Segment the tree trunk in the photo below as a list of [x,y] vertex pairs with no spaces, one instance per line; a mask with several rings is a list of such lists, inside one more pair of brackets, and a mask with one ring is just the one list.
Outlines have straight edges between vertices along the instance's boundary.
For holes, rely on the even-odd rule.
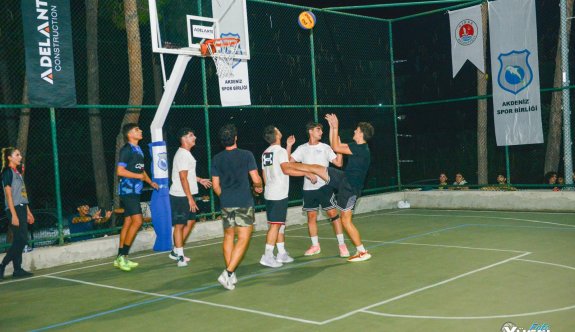
[[159,63],[159,57],[160,55],[153,54],[152,57],[152,64],[153,72],[154,86],[155,100],[156,104],[159,104],[161,100],[163,93],[163,89],[164,87],[162,74],[161,67]]
[[[124,9],[127,37],[129,64],[129,78],[130,86],[129,105],[141,105],[143,100],[143,77],[142,68],[141,45],[137,4],[137,0],[124,0]],[[141,108],[130,108],[127,109],[120,128],[129,123],[138,123]],[[115,165],[117,165],[119,151],[125,143],[121,130],[116,139],[116,144]],[[114,200],[115,206],[119,206],[118,187],[118,180],[116,175],[114,181]]]
[[[17,148],[19,149],[25,160],[27,151],[28,137],[30,118],[31,108],[22,108],[20,112],[19,126],[18,133]],[[26,77],[24,81],[22,100],[22,104],[25,105],[29,103],[28,94],[28,85]]]
[[[549,125],[546,150],[545,163],[543,173],[544,174],[550,171],[557,171],[559,167],[562,136],[562,91],[554,91],[552,95],[551,105],[549,119]],[[559,89],[562,85],[562,77],[561,44],[561,37],[559,34],[558,38],[555,64],[554,87]],[[572,18],[574,0],[567,0],[567,16]],[[571,20],[567,18],[567,43],[569,44],[571,29]]]
[[[103,139],[100,110],[96,108],[92,108],[88,110],[91,145],[91,153],[94,176],[96,187],[96,194],[98,206],[109,209],[111,201],[107,173]],[[100,103],[99,96],[99,71],[98,48],[98,0],[86,0],[86,37],[87,59],[87,103],[91,105],[96,105]]]
[[[477,140],[478,184],[488,184],[488,160],[487,137],[487,124],[488,120],[487,111],[487,99],[481,99],[477,101]],[[477,95],[482,96],[487,94],[487,88],[488,80],[487,75],[478,70],[477,71]],[[483,43],[484,51],[484,59],[486,58],[487,46],[487,5],[483,3],[482,8]],[[487,73],[487,68],[484,69]]]

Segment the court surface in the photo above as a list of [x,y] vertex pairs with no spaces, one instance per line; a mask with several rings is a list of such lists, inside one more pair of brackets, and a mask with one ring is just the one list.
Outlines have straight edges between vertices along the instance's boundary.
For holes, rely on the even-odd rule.
[[[180,329],[203,331],[500,331],[507,321],[527,330],[534,324],[547,324],[551,331],[575,331],[575,213],[455,211],[410,209],[355,215],[356,224],[373,258],[367,262],[349,263],[337,256],[337,243],[329,223],[320,223],[319,231],[322,254],[304,258],[303,253],[310,244],[306,225],[288,226],[286,247],[296,261],[274,270],[258,264],[265,245],[265,232],[255,233],[246,256],[237,273],[239,281],[234,291],[224,290],[216,280],[223,269],[220,239],[188,244],[186,254],[192,259],[188,267],[179,269],[166,253],[143,252],[132,255],[131,259],[140,263],[140,267],[128,273],[113,268],[112,259],[98,260],[38,271],[33,279],[13,280],[9,276],[0,285],[0,331],[81,330],[162,331]],[[346,239],[351,252],[352,244]]]

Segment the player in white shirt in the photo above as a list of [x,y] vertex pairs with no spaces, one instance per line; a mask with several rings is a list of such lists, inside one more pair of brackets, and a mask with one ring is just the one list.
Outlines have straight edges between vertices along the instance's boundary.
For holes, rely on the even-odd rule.
[[[293,258],[288,253],[285,249],[285,227],[288,205],[289,181],[289,175],[298,176],[305,175],[301,172],[295,171],[288,172],[284,170],[289,161],[288,152],[281,145],[282,134],[276,127],[269,125],[264,130],[264,139],[271,145],[262,153],[262,172],[265,185],[264,197],[266,200],[266,211],[269,227],[266,239],[265,251],[260,260],[260,264],[270,267],[280,267],[285,263],[293,262]],[[287,140],[287,148],[291,150],[291,148],[295,142],[295,138],[292,134]],[[276,245],[278,250],[277,256],[273,255],[274,245]]]
[[[339,252],[341,257],[349,257],[349,252],[345,244],[344,239],[342,226],[337,211],[331,201],[333,189],[325,185],[326,182],[319,177],[316,183],[312,183],[310,179],[306,177],[304,180],[303,193],[303,210],[307,212],[309,234],[312,244],[308,250],[303,254],[307,256],[315,255],[321,252],[318,235],[317,218],[320,205],[332,222],[332,226],[338,242]],[[343,158],[341,154],[336,154],[330,146],[321,142],[323,132],[323,128],[322,124],[315,122],[310,122],[305,125],[308,132],[309,138],[308,142],[299,146],[292,154],[289,144],[287,149],[291,162],[298,162],[308,164],[317,164],[326,167],[331,163],[338,167],[343,166]]]
[[193,130],[187,128],[183,128],[178,131],[178,136],[181,144],[173,159],[172,177],[172,184],[169,191],[172,216],[174,247],[169,256],[172,259],[177,261],[178,267],[185,267],[190,259],[184,256],[183,245],[191,232],[195,224],[198,207],[193,196],[198,193],[198,182],[206,188],[210,188],[212,184],[210,180],[196,177],[196,161],[190,151],[195,146],[196,140]]

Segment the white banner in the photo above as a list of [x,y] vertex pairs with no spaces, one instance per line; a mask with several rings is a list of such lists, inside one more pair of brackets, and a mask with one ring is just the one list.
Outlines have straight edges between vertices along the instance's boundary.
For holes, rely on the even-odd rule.
[[481,72],[485,72],[483,38],[482,16],[481,11],[481,5],[471,7],[454,11],[449,11],[451,39],[452,62],[453,76],[454,78],[467,60],[468,60],[476,66]]
[[543,133],[541,119],[540,90],[538,60],[537,35],[535,0],[500,0],[489,2],[489,24],[491,55],[494,117],[497,146],[543,143]]
[[226,78],[219,77],[220,97],[222,106],[236,106],[251,105],[250,90],[247,60],[238,60],[234,62],[233,73],[233,77],[224,77]]

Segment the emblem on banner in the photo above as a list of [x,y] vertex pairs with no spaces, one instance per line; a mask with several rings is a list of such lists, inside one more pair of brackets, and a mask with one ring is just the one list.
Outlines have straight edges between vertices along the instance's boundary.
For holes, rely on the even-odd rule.
[[458,43],[464,46],[467,46],[473,43],[477,38],[477,34],[478,30],[477,25],[474,21],[469,19],[465,19],[460,22],[457,26],[455,30],[455,36]]
[[167,153],[165,152],[160,152],[162,153],[158,153],[158,161],[157,165],[161,170],[166,171],[168,170]]
[[519,51],[514,50],[508,53],[503,53],[498,56],[498,59],[500,63],[500,67],[498,75],[498,85],[504,90],[516,95],[530,85],[533,79],[533,73],[528,61],[529,55],[531,54],[526,48],[525,50]]
[[[220,34],[220,38],[236,38],[240,39],[240,35],[236,33],[230,33],[232,32],[228,33],[222,33]],[[235,68],[241,61],[241,59],[233,59],[232,69],[233,68]],[[236,47],[238,47],[237,54],[239,55],[243,54],[243,51],[241,47],[241,44],[240,44]],[[222,52],[227,53],[229,53],[229,50],[228,52],[227,47],[223,47],[222,50]]]

